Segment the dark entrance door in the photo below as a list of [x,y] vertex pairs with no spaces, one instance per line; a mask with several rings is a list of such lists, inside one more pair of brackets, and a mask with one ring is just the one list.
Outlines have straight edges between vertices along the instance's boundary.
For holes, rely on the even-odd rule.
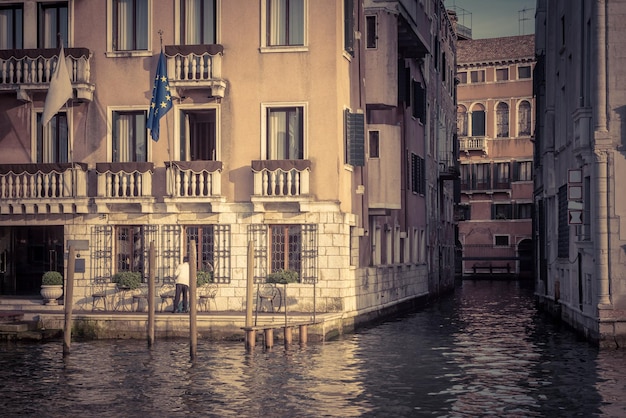
[[22,295],[39,294],[43,271],[54,270],[64,273],[63,226],[30,226],[28,227],[10,227],[0,228],[0,261],[2,284],[0,288],[1,293],[7,295],[13,294]]

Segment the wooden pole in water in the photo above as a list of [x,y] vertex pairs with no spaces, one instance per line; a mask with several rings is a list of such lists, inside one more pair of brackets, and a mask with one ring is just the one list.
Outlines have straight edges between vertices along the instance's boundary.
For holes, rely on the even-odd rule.
[[70,353],[72,322],[73,298],[73,287],[75,268],[75,249],[73,245],[70,245],[69,252],[68,261],[66,282],[64,307],[65,317],[64,326],[63,353],[64,357]]
[[155,269],[156,271],[155,254],[154,241],[151,241],[149,251],[149,259],[148,302],[148,344],[150,347],[154,344],[155,334]]
[[[254,241],[248,241],[247,258],[247,276],[246,299],[246,309],[245,326],[249,329],[252,325],[253,294],[254,288]],[[246,332],[246,348],[254,348],[255,345],[256,333],[253,329]]]
[[197,349],[197,330],[196,293],[197,281],[196,283],[197,267],[197,254],[196,243],[195,239],[190,241],[189,268],[189,310],[190,320],[189,318],[190,326],[190,352],[191,360],[195,360]]

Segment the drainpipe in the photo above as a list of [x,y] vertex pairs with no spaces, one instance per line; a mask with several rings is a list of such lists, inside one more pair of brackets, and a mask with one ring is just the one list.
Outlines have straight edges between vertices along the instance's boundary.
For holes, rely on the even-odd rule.
[[598,307],[611,304],[610,296],[609,265],[609,197],[608,192],[609,180],[609,153],[607,148],[610,137],[607,129],[606,102],[606,0],[596,0],[595,6],[596,22],[595,33],[596,37],[595,58],[596,73],[594,90],[596,95],[593,115],[595,122],[594,132],[595,172],[596,191],[595,208],[597,222],[594,240],[596,249],[595,272],[599,284],[598,295]]

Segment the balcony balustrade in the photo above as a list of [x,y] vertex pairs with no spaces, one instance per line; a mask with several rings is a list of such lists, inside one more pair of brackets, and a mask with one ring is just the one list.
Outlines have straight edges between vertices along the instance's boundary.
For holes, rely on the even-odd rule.
[[6,214],[13,213],[87,213],[87,164],[75,163],[50,163],[46,164],[0,164],[0,213]]
[[222,77],[222,63],[223,49],[222,45],[176,45],[174,46],[165,46],[165,54],[167,58],[168,74],[170,87],[176,90],[176,96],[183,96],[185,90],[194,89],[210,89],[213,97],[223,98],[226,86],[226,82]]
[[[0,50],[0,92],[15,92],[19,100],[32,102],[31,93],[46,91],[49,87],[50,80],[58,61],[58,49],[20,49],[18,50]],[[66,63],[73,87],[76,91],[76,99],[92,101],[95,87],[90,81],[90,64],[91,52],[85,48],[66,48],[65,52]]]
[[[281,202],[301,202],[309,200],[309,185],[311,165],[310,160],[257,160],[252,162],[252,170],[254,174],[254,187],[252,200],[256,204],[260,203]],[[256,208],[261,210],[258,204]]]
[[464,152],[475,151],[486,151],[486,137],[466,137],[459,139],[459,147],[460,151],[466,151]]
[[166,178],[168,195],[172,197],[183,198],[198,198],[217,197],[221,196],[221,177],[222,163],[219,161],[175,161],[177,162],[166,163]]

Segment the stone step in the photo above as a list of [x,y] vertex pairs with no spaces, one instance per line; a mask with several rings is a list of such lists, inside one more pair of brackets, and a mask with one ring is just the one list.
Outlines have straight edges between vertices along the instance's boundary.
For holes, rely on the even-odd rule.
[[24,315],[22,312],[14,311],[0,311],[0,324],[8,323],[12,323],[23,319]]
[[17,333],[18,332],[25,332],[30,330],[31,328],[30,323],[22,321],[18,322],[6,323],[0,323],[0,332],[12,333],[13,332]]

